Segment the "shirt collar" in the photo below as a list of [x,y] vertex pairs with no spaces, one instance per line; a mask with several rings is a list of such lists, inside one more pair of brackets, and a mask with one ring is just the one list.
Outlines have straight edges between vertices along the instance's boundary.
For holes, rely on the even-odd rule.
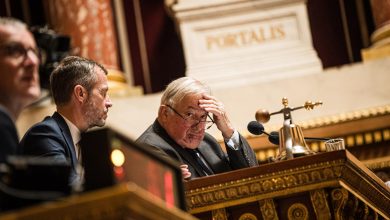
[[81,139],[81,133],[79,129],[69,120],[64,116],[61,114],[60,114],[64,119],[66,123],[67,124],[71,134],[74,146],[75,145],[76,147],[76,145]]

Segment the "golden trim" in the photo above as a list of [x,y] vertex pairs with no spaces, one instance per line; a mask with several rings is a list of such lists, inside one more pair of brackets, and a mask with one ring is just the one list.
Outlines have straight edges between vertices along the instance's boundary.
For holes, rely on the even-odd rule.
[[196,213],[229,206],[246,202],[251,202],[274,197],[287,195],[293,192],[302,192],[308,190],[313,190],[317,187],[324,187],[337,186],[339,177],[341,176],[343,160],[335,160],[301,167],[253,177],[210,186],[199,189],[186,191],[187,204],[192,213]]
[[300,123],[300,125],[303,129],[314,128],[342,123],[345,122],[353,121],[370,118],[372,117],[376,117],[390,114],[390,105],[385,105],[383,106],[373,107],[365,109],[358,110],[345,113],[335,114],[337,115],[326,116],[306,121],[307,122]]
[[307,208],[304,204],[300,203],[295,203],[289,207],[288,210],[288,219],[291,220],[308,220],[309,218],[309,213]]
[[[373,107],[352,111],[331,115],[326,116],[322,116],[305,121],[297,123],[303,130],[320,127],[334,125],[342,123],[356,121],[370,118],[383,116],[390,115],[390,104],[385,104],[387,105]],[[240,132],[242,134],[246,137],[252,138],[257,136],[249,133],[249,132],[245,130]],[[271,126],[267,129],[272,130],[278,130],[281,126]]]
[[330,210],[326,198],[327,196],[324,189],[320,189],[316,190],[310,191],[310,196],[312,205],[316,214],[317,219],[323,219],[323,220],[327,219],[331,219]]
[[[279,171],[260,174],[249,177],[191,189],[186,190],[187,205],[191,214],[206,212],[214,209],[223,208],[279,197],[283,197],[304,192],[309,192],[313,190],[335,188],[341,187],[364,203],[368,205],[377,213],[385,217],[390,217],[384,210],[390,210],[390,203],[378,203],[377,201],[387,200],[390,196],[388,191],[384,189],[385,185],[369,171],[366,167],[361,164],[356,164],[357,160],[350,153],[346,152],[345,156],[338,156],[334,160],[323,162],[315,162],[297,167],[291,168],[284,168]],[[320,195],[312,195],[314,201],[321,197],[325,202],[326,194],[319,191]]]
[[348,199],[348,192],[346,189],[338,188],[340,189],[336,189],[332,190],[331,195],[334,213],[335,220],[342,220],[343,218],[343,211],[345,206]]
[[251,213],[245,213],[241,215],[238,220],[258,220],[256,216]]
[[226,220],[228,219],[227,216],[226,210],[223,208],[219,209],[212,210],[212,220]]
[[386,156],[388,157],[384,157],[372,159],[371,160],[363,161],[363,162],[369,169],[374,170],[378,170],[383,169],[390,168],[390,156]]
[[386,24],[373,32],[371,36],[371,40],[374,44],[379,42],[390,37],[390,24]]
[[266,220],[278,220],[278,216],[273,199],[265,199],[259,201],[260,209],[262,216],[263,219]]
[[[344,136],[339,137],[344,139],[346,144],[346,149],[358,146],[362,146],[370,144],[378,144],[390,140],[390,128],[383,128],[383,129],[368,131],[352,134]],[[260,148],[255,149],[256,156],[259,161],[266,161],[270,158],[275,158],[278,153],[278,149],[276,145],[268,148],[264,147],[259,149]],[[308,142],[307,144],[309,149],[315,152],[326,152],[325,146],[323,141],[316,141],[314,142]],[[382,157],[385,155],[376,155],[376,157]],[[378,153],[384,153],[379,151]],[[364,165],[366,163],[363,161]]]

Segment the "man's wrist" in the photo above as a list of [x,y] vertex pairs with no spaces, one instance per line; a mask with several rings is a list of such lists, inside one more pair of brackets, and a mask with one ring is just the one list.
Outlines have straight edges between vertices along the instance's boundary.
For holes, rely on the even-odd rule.
[[230,146],[234,148],[236,148],[240,145],[240,141],[239,134],[237,130],[234,130],[234,131],[230,138],[228,139],[224,138],[225,143],[226,143]]

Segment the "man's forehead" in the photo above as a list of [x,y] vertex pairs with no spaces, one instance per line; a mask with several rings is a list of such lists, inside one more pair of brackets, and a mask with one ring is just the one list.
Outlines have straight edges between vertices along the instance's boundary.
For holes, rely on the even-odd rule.
[[0,43],[9,42],[24,43],[28,43],[34,45],[35,45],[35,42],[33,36],[26,28],[22,27],[5,25],[0,25]]
[[201,108],[200,109],[199,103],[199,99],[194,99],[189,102],[182,102],[178,105],[181,105],[181,108],[187,110],[199,112],[205,112],[205,110]]

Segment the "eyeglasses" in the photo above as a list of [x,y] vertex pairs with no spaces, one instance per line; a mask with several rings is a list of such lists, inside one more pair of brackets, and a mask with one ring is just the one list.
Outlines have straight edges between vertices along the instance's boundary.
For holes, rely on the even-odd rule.
[[28,56],[28,52],[30,51],[39,59],[40,57],[40,53],[38,49],[36,48],[28,47],[30,48],[25,48],[22,44],[14,42],[11,43],[2,45],[0,45],[0,52],[5,55],[10,57],[18,59],[23,57],[23,61]]
[[179,116],[189,124],[192,126],[190,127],[195,127],[201,123],[205,123],[206,129],[206,130],[212,127],[212,126],[215,122],[214,121],[210,116],[211,115],[207,114],[203,116],[199,119],[200,118],[196,118],[195,114],[191,113],[187,113],[186,117],[177,112],[174,108],[169,105],[165,105],[168,107],[175,113]]

